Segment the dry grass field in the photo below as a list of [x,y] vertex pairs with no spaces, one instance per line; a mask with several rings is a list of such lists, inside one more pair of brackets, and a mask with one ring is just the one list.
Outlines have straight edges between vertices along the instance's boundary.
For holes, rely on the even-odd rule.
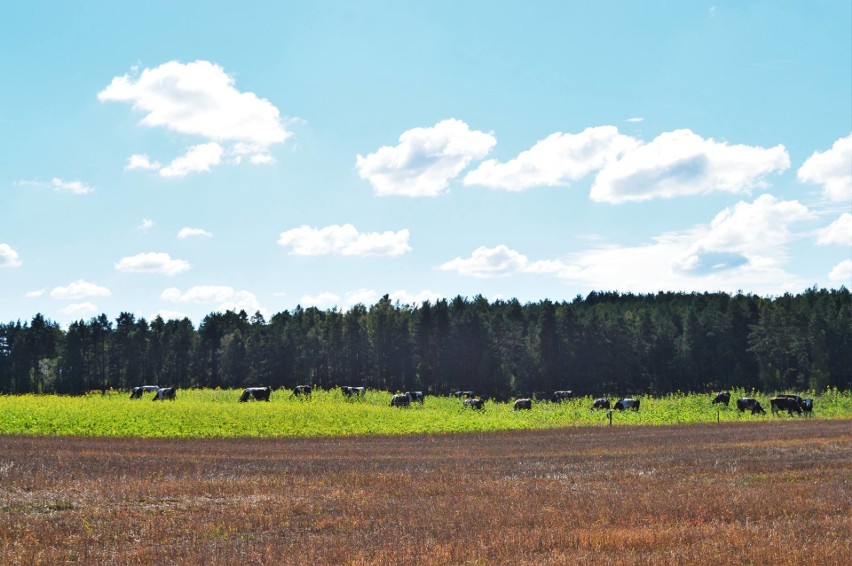
[[1,436],[0,441],[0,564],[564,564],[589,563],[676,564],[848,564],[852,555],[852,422],[791,419],[771,421],[660,427],[591,427],[479,434],[308,439],[180,440]]

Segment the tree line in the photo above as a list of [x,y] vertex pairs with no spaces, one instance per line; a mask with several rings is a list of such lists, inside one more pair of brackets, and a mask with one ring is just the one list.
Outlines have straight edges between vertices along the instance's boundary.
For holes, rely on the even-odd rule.
[[104,315],[71,323],[65,330],[39,313],[29,321],[0,324],[0,393],[52,392],[74,395],[92,390],[125,389],[142,384],[234,388],[261,385],[276,387],[311,384],[324,388],[352,384],[391,391],[421,390],[440,395],[460,388],[498,399],[569,389],[578,394],[607,395],[663,394],[680,390],[697,392],[739,387],[764,391],[852,388],[852,302],[847,288],[832,290],[811,288],[800,294],[768,298],[745,294],[665,292],[639,295],[597,291],[569,302],[542,301],[524,304],[514,300],[457,297],[414,305],[394,304],[387,295],[370,307],[359,304],[347,310],[297,307],[266,318],[259,313],[216,312],[206,315],[197,328],[188,320],[143,319],[123,311],[114,321]]

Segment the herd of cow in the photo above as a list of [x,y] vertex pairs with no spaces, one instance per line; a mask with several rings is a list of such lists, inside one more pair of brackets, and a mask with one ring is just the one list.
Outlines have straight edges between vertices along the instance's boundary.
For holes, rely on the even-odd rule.
[[[809,415],[813,412],[813,399],[791,394],[780,394],[770,398],[770,406],[773,414],[786,410],[791,416],[795,413]],[[132,388],[130,399],[139,399],[146,393],[154,392],[153,400],[176,400],[176,387],[161,387],[154,385],[145,385]],[[591,410],[627,410],[640,411],[640,399],[622,398],[612,404],[608,398],[596,398],[592,405]],[[415,402],[424,404],[426,394],[422,391],[408,391],[391,395],[390,407],[408,407]],[[485,399],[471,391],[455,391],[450,395],[463,401],[462,407],[477,410],[484,410]],[[239,398],[238,402],[246,402],[250,400],[270,401],[272,387],[246,387]],[[736,399],[736,407],[741,412],[749,411],[754,415],[767,413],[757,399],[746,397]],[[366,387],[343,386],[340,391],[347,399],[365,397]],[[575,398],[571,390],[559,390],[552,393],[550,402],[557,403]],[[297,385],[292,389],[291,396],[303,398],[312,396],[312,385]],[[533,398],[519,398],[514,401],[513,410],[531,410],[533,406]],[[723,404],[727,407],[731,400],[730,391],[723,391],[716,394],[710,405]]]

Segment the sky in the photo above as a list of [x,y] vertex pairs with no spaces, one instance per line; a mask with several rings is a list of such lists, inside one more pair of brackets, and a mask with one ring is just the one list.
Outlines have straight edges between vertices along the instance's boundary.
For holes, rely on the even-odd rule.
[[196,326],[208,313],[233,309],[270,316],[297,306],[347,310],[356,304],[372,305],[385,294],[402,305],[458,296],[566,302],[595,290],[653,294],[659,291],[751,293],[767,296],[852,285],[852,3],[835,1],[553,2],[474,1],[212,2],[50,2],[35,0],[0,5],[0,321],[28,320],[38,312],[63,325],[106,313],[111,320],[126,311],[139,317],[190,318]]

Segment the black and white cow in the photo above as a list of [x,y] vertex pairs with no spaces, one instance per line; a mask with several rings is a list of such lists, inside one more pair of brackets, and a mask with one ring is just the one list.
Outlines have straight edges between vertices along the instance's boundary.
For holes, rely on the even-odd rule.
[[244,389],[239,399],[239,402],[246,402],[251,399],[254,399],[260,401],[270,401],[271,387],[267,386],[268,387],[251,387]]
[[472,409],[476,410],[480,410],[484,409],[484,400],[480,398],[476,397],[471,397],[463,400],[463,407]]
[[569,400],[573,398],[573,391],[569,390],[557,390],[552,394],[551,398],[551,402],[555,403],[559,403],[565,400]]
[[157,389],[155,396],[153,397],[153,401],[162,400],[176,400],[176,387],[162,387]]
[[711,405],[719,403],[723,404],[727,407],[729,404],[731,396],[730,391],[722,391],[715,395],[714,399],[711,403]]
[[160,387],[156,385],[142,385],[144,386],[133,387],[131,392],[130,399],[138,399],[142,397],[144,393],[151,392],[156,392]]
[[611,405],[609,399],[605,398],[597,398],[593,403],[592,410],[599,409],[610,409]]
[[801,406],[805,416],[812,416],[813,408],[813,398],[803,398]]
[[621,411],[628,410],[639,411],[640,407],[640,400],[631,398],[623,398],[616,402],[613,409]]
[[770,398],[771,413],[776,414],[780,411],[788,411],[789,416],[792,416],[794,412],[798,415],[803,414],[803,399],[797,395],[791,395],[783,394]]
[[392,398],[390,404],[391,407],[408,407],[411,405],[412,397],[407,391],[405,394],[395,394]]
[[474,391],[464,390],[454,391],[451,395],[457,398],[470,399],[475,397]]
[[422,391],[409,391],[405,393],[411,397],[412,401],[418,402],[421,404],[423,404],[425,400],[425,393]]
[[519,398],[514,403],[513,410],[532,410],[532,400],[529,398]]
[[310,397],[312,393],[312,387],[309,385],[296,385],[293,390],[293,395],[300,397],[304,396],[306,397]]
[[348,398],[357,397],[364,397],[366,390],[366,388],[362,386],[357,387],[353,386],[342,386],[341,391],[344,396]]
[[759,401],[753,398],[744,397],[736,400],[737,407],[740,412],[744,412],[747,410],[751,411],[752,415],[761,414],[765,415],[766,413]]

